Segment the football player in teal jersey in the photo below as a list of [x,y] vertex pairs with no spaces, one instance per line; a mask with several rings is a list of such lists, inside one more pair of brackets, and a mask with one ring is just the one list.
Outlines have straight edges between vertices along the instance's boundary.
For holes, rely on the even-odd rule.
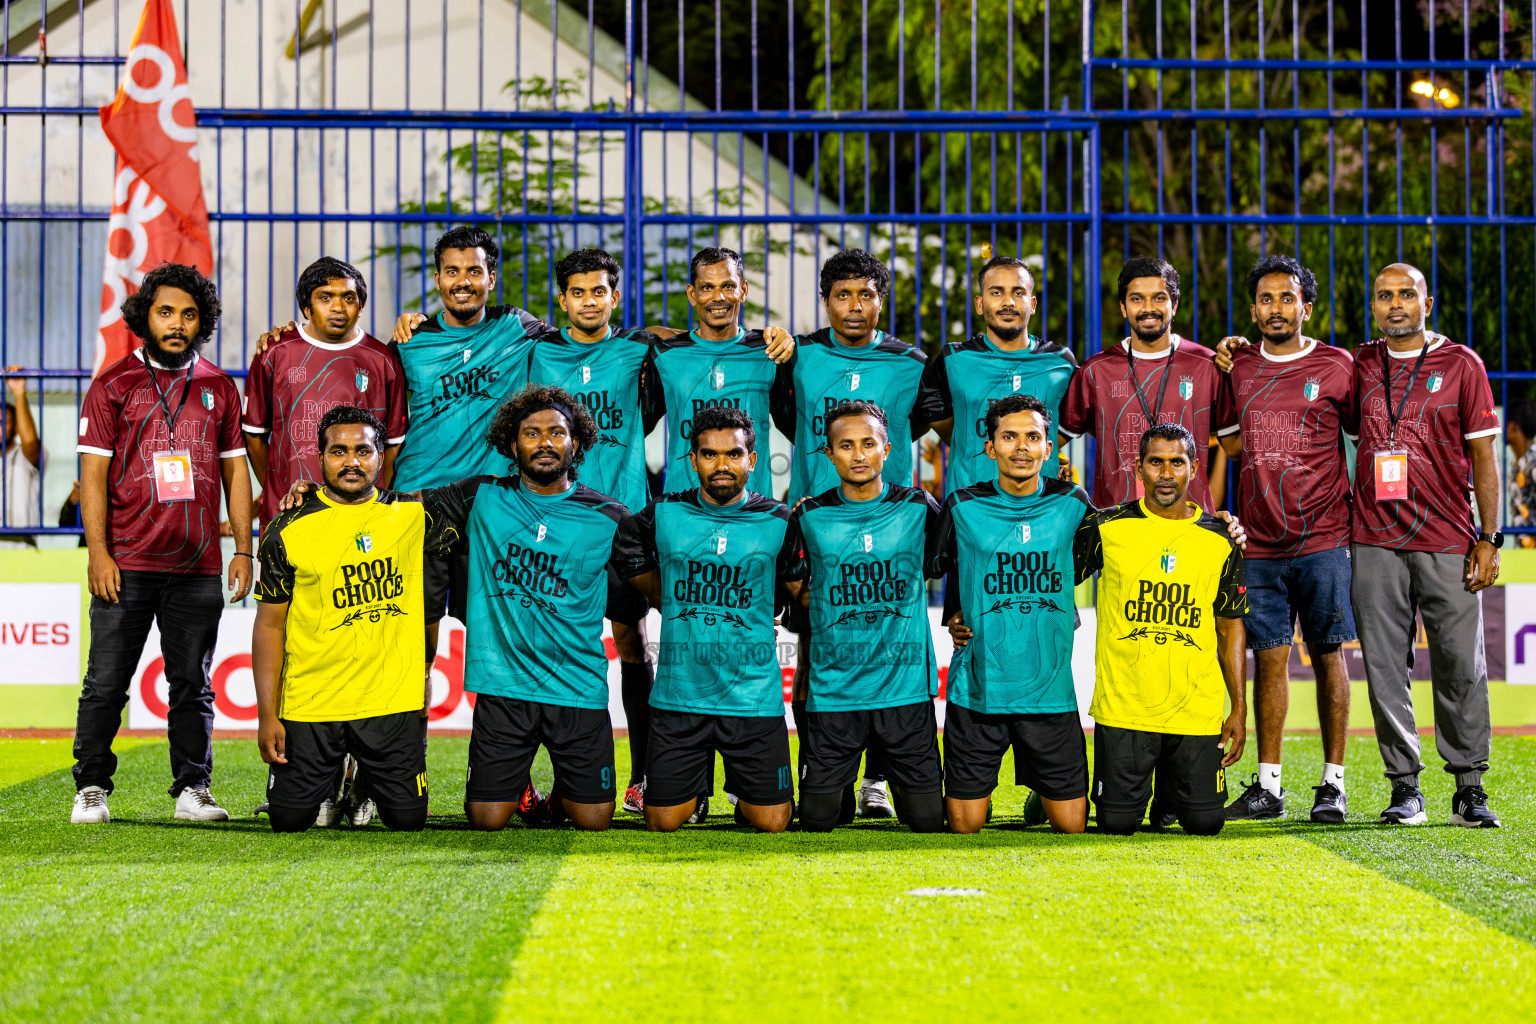
[[975,311],[984,323],[983,331],[966,339],[944,343],[926,367],[918,410],[949,447],[944,479],[944,494],[949,495],[972,484],[994,479],[994,466],[986,452],[986,417],[990,406],[1010,395],[1032,395],[1043,401],[1053,429],[1059,419],[1059,408],[1077,365],[1070,350],[1054,342],[1043,341],[1027,332],[1036,307],[1033,276],[1023,260],[996,255],[978,272]]
[[691,419],[689,444],[696,486],[664,495],[624,523],[624,575],[660,612],[662,619],[646,773],[645,820],[650,831],[673,831],[697,813],[698,794],[711,792],[715,751],[723,757],[727,791],[737,797],[737,819],[771,833],[785,830],[793,815],[793,784],[774,622],[786,581],[804,578],[803,557],[788,529],[789,507],[746,486],[757,457],[754,425],[743,409],[718,405],[704,408]]
[[936,666],[927,616],[925,546],[939,519],[939,506],[926,491],[882,478],[882,470],[892,449],[884,410],[868,401],[846,401],[826,411],[827,456],[839,478],[839,485],[799,504],[790,518],[794,544],[805,551],[809,580],[787,585],[810,616],[802,628],[806,652],[801,665],[807,698],[801,733],[800,825],[809,831],[825,831],[852,818],[843,796],[856,777],[860,753],[878,748],[891,779],[897,815],[916,832],[934,832],[944,827],[942,783],[933,697],[937,694]]

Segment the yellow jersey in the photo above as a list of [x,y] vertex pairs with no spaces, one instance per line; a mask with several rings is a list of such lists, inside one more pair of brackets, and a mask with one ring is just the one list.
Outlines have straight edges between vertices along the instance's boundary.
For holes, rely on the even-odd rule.
[[1238,618],[1248,611],[1242,554],[1228,536],[1226,523],[1186,501],[1189,517],[1172,521],[1149,512],[1143,499],[1092,513],[1084,519],[1076,535],[1074,555],[1079,579],[1098,571],[1096,678],[1091,713],[1097,723],[1142,731],[1188,735],[1219,735],[1225,715],[1226,684],[1217,655],[1216,617]]
[[262,530],[256,601],[287,605],[280,717],[296,721],[344,721],[422,709],[425,698],[423,551],[431,523],[422,503],[395,492],[379,491],[368,501],[355,505],[336,504],[321,489],[308,493],[300,507],[282,513]]

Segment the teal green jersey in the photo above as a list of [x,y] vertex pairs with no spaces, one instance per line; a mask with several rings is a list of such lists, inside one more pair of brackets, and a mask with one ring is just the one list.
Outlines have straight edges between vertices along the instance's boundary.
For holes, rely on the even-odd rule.
[[1013,394],[1033,395],[1044,403],[1051,418],[1050,438],[1054,443],[1060,407],[1077,364],[1070,350],[1055,343],[1041,341],[1030,335],[1028,347],[1012,353],[998,348],[983,332],[968,339],[945,343],[926,367],[918,408],[919,416],[929,422],[953,419],[944,482],[946,496],[978,482],[997,479],[996,465],[985,453],[985,417],[992,404]]
[[580,482],[632,509],[642,509],[650,498],[644,447],[646,430],[642,415],[641,372],[655,338],[643,330],[618,331],[597,342],[581,342],[572,337],[568,328],[543,334],[533,346],[528,373],[530,383],[563,388],[584,404],[595,419],[599,434],[596,446],[585,455],[579,468]]
[[958,608],[974,636],[952,659],[947,682],[947,699],[975,712],[987,714],[1046,714],[1077,709],[1071,666],[1076,613],[1074,603],[1074,540],[1079,524],[1093,509],[1085,491],[1069,483],[1043,476],[1036,493],[1021,498],[1004,493],[991,481],[966,487],[947,498],[929,555],[929,573],[947,576],[945,620]]
[[748,490],[741,501],[720,507],[703,500],[696,489],[663,495],[625,523],[622,575],[628,579],[659,568],[661,584],[661,632],[651,706],[679,712],[748,717],[783,715],[783,678],[779,663],[774,622],[780,580],[804,578],[803,556],[788,531],[789,508],[780,502]]
[[705,407],[732,406],[750,415],[758,438],[758,462],[747,483],[748,489],[771,496],[774,492],[768,441],[774,389],[779,367],[765,355],[766,340],[761,332],[740,330],[734,338],[720,341],[703,340],[692,332],[655,343],[646,373],[647,401],[657,416],[664,411],[666,419],[666,452],[665,471],[669,485],[694,478],[687,459],[692,418]]
[[602,619],[608,616],[635,622],[644,612],[643,599],[609,570],[619,551],[619,524],[630,516],[623,506],[579,483],[557,495],[539,495],[523,487],[518,478],[480,476],[422,493],[429,514],[453,524],[448,541],[428,553],[468,555],[468,588],[464,684],[467,691],[561,706],[597,709],[608,708],[607,660],[602,641]]
[[799,504],[790,518],[792,539],[804,550],[809,576],[809,711],[881,710],[920,702],[937,695],[936,665],[927,611],[925,564],[926,541],[939,522],[939,506],[926,491],[888,483],[878,499],[851,502],[836,487]]
[[824,415],[844,400],[866,400],[880,407],[887,417],[892,449],[882,471],[885,479],[904,486],[913,482],[913,416],[922,380],[925,358],[920,348],[878,331],[866,346],[848,346],[837,340],[830,328],[797,338],[796,352],[780,369],[781,385],[775,397],[775,420],[794,445],[787,501],[792,505],[805,496],[819,494],[839,485],[839,477],[827,455]]
[[445,326],[441,314],[422,323],[408,342],[396,347],[404,367],[409,398],[409,431],[395,463],[393,488],[405,491],[442,486],[474,475],[506,473],[508,461],[485,443],[486,430],[498,406],[526,382],[528,357],[535,337],[554,330],[525,311],[511,306],[486,306],[484,319],[468,329]]

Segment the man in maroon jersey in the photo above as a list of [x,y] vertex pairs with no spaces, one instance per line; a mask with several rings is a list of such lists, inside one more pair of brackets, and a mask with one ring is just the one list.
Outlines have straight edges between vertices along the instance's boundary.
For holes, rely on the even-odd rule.
[[[1136,468],[1141,435],[1157,422],[1174,422],[1185,426],[1203,446],[1211,435],[1211,419],[1221,378],[1213,366],[1211,350],[1171,333],[1171,325],[1179,304],[1179,277],[1176,269],[1161,259],[1142,256],[1129,259],[1120,272],[1117,285],[1121,312],[1132,327],[1132,335],[1088,358],[1073,378],[1062,403],[1059,430],[1063,444],[1089,433],[1097,439],[1092,496],[1095,505],[1102,508],[1141,498],[1143,489]],[[1187,497],[1208,511],[1215,511],[1207,478],[1203,472],[1192,479]]]
[[283,332],[254,356],[246,384],[242,424],[253,470],[262,487],[259,518],[264,524],[276,516],[278,502],[298,479],[321,480],[316,440],[318,422],[330,408],[345,405],[365,409],[385,424],[388,436],[379,486],[389,486],[395,457],[406,430],[406,400],[403,369],[395,350],[362,331],[357,322],[367,300],[367,284],[357,268],[332,257],[322,257],[304,270],[297,283],[296,300],[307,321]]
[[82,406],[78,449],[81,461],[81,515],[89,553],[90,651],[79,702],[74,750],[77,791],[71,818],[76,823],[106,822],[116,760],[111,748],[150,626],[158,625],[169,692],[167,723],[176,818],[227,821],[228,815],[211,797],[213,693],[209,672],[222,608],[218,505],[222,487],[237,548],[227,573],[232,603],[243,599],[251,587],[250,481],[240,423],[240,395],[229,375],[196,354],[213,331],[221,310],[214,284],[191,267],[164,263],[146,275],[139,290],[122,304],[123,320],[144,345],[93,380]]
[[[1354,382],[1359,419],[1354,494],[1352,589],[1379,748],[1392,786],[1391,804],[1381,815],[1382,822],[1416,824],[1428,820],[1417,777],[1422,768],[1410,686],[1416,611],[1423,617],[1430,655],[1437,748],[1456,783],[1449,823],[1470,827],[1497,827],[1500,821],[1488,805],[1482,782],[1491,749],[1491,725],[1480,592],[1498,576],[1502,510],[1496,441],[1501,431],[1484,365],[1474,351],[1424,327],[1434,303],[1420,270],[1396,263],[1379,273],[1372,291],[1372,312],[1386,337],[1362,345],[1355,357]],[[1482,533],[1474,524],[1470,496],[1474,494]]]
[[1298,621],[1314,670],[1326,765],[1310,816],[1314,822],[1342,823],[1346,812],[1343,770],[1351,692],[1341,644],[1356,638],[1351,588],[1349,483],[1343,457],[1343,423],[1353,421],[1353,359],[1346,351],[1303,336],[1316,296],[1316,277],[1290,256],[1272,255],[1259,259],[1247,277],[1252,317],[1263,338],[1255,349],[1243,338],[1227,338],[1218,346],[1217,363],[1230,362],[1230,373],[1218,397],[1217,433],[1227,454],[1240,464],[1236,508],[1250,536],[1245,556],[1249,611],[1244,617],[1248,647],[1255,655],[1254,703],[1259,749],[1259,771],[1245,791],[1226,808],[1227,820],[1283,817],[1286,795],[1281,786],[1282,738],[1289,697],[1288,662]]

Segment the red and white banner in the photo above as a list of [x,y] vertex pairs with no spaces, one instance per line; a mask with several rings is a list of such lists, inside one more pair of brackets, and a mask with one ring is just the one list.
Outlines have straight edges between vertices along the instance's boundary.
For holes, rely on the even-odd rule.
[[196,123],[171,0],[147,0],[126,59],[122,83],[113,103],[99,110],[104,131],[117,153],[106,253],[103,294],[94,372],[116,363],[139,345],[123,321],[119,306],[138,288],[146,272],[164,262],[187,264],[208,276],[213,268],[211,238],[198,158]]

